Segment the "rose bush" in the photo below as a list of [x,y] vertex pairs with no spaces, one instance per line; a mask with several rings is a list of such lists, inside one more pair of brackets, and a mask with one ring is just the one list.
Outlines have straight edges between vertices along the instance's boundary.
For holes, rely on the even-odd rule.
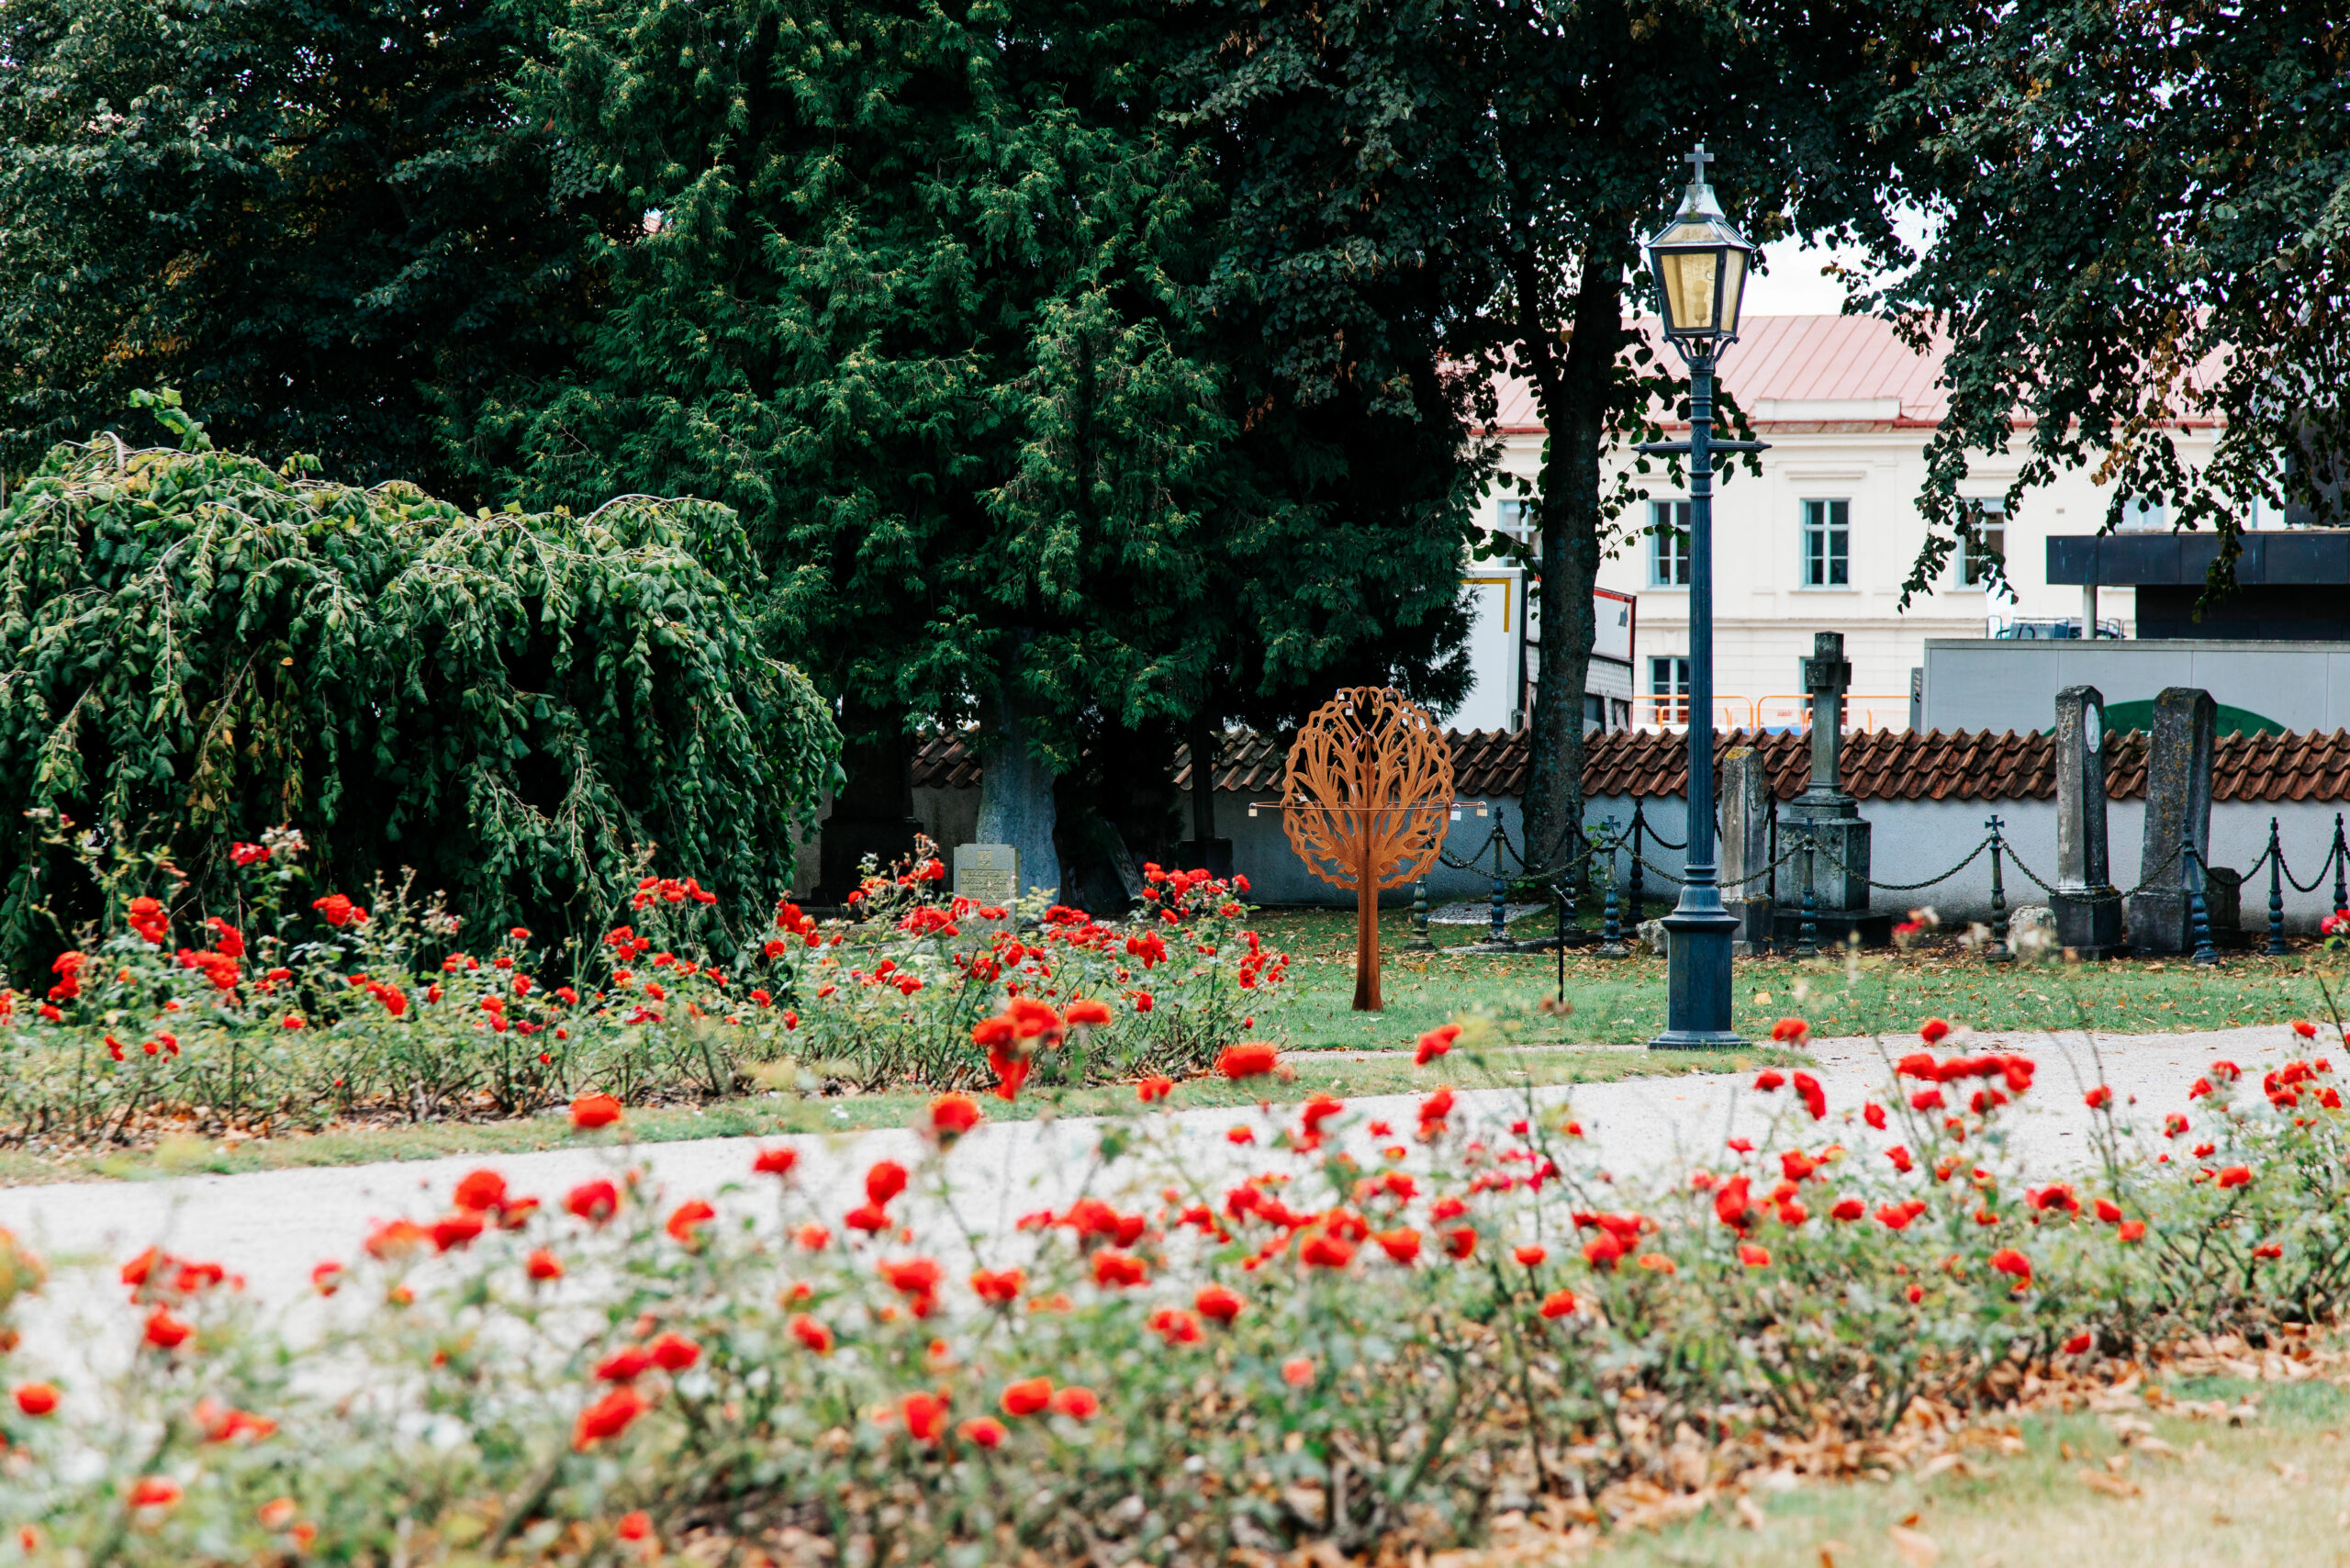
[[[1788,1440],[1850,1442],[2005,1404],[2037,1380],[2140,1372],[2168,1344],[2222,1330],[2287,1352],[2342,1308],[2344,1128],[2331,1063],[2314,1056],[2268,1075],[2256,1100],[2219,1063],[2167,1137],[2091,1088],[2099,1158],[2081,1170],[2027,1172],[2005,1152],[2016,1103],[2050,1093],[2026,1056],[1967,1053],[1938,1020],[1869,1102],[1838,1107],[1802,1072],[1757,1079],[1778,1112],[1767,1136],[1644,1192],[1597,1169],[1564,1102],[1535,1092],[1481,1124],[1441,1088],[1400,1128],[1325,1098],[1255,1114],[1220,1168],[1163,1113],[1110,1126],[1055,1203],[997,1232],[967,1230],[946,1200],[983,1111],[969,1096],[942,1095],[924,1120],[925,1158],[873,1163],[845,1200],[809,1181],[811,1152],[778,1145],[755,1158],[733,1203],[663,1193],[626,1166],[565,1193],[521,1193],[495,1170],[464,1178],[442,1211],[379,1224],[313,1276],[325,1302],[290,1328],[261,1324],[228,1264],[143,1253],[121,1270],[122,1307],[98,1342],[34,1337],[6,1360],[8,1473],[0,1518],[33,1557],[89,1563],[289,1561],[632,1562],[668,1551],[754,1562],[1219,1562],[1317,1541],[1382,1555],[1477,1540],[1495,1515],[1549,1499],[1563,1516],[1595,1519],[1634,1485],[1688,1492]],[[42,1276],[20,1248],[0,1245],[0,1303],[20,1307]]]
[[997,1081],[990,1049],[973,1029],[1019,998],[1066,1007],[1069,1027],[1024,1041],[1022,1074],[1067,1083],[1201,1070],[1273,1005],[1287,961],[1245,925],[1244,886],[1151,868],[1152,896],[1138,918],[1110,924],[1058,905],[999,910],[934,894],[942,868],[934,855],[868,875],[847,919],[819,925],[787,899],[746,920],[731,919],[694,878],[641,876],[625,917],[590,948],[543,949],[520,926],[476,940],[436,899],[419,900],[404,886],[310,896],[300,834],[283,829],[234,850],[240,898],[224,914],[181,909],[139,887],[173,888],[168,866],[135,863],[108,872],[110,924],[84,931],[32,993],[0,990],[0,1136],[18,1142],[137,1139],[167,1131],[313,1126],[353,1116],[528,1115],[594,1089],[623,1101],[715,1099],[753,1089],[765,1064],[822,1087],[969,1089]]

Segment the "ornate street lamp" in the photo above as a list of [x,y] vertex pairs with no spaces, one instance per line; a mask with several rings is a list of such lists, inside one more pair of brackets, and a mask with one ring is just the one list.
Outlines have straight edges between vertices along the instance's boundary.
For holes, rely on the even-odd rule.
[[1662,922],[1668,933],[1668,1027],[1650,1044],[1655,1049],[1736,1047],[1747,1043],[1731,1031],[1731,940],[1740,922],[1723,905],[1718,882],[1713,767],[1711,548],[1711,454],[1723,451],[1761,451],[1765,443],[1711,440],[1713,374],[1719,353],[1738,336],[1743,289],[1754,247],[1728,222],[1704,176],[1708,156],[1701,143],[1685,159],[1695,170],[1677,212],[1646,244],[1662,312],[1662,330],[1685,361],[1691,375],[1690,434],[1686,442],[1645,443],[1641,453],[1688,458],[1691,493],[1690,674],[1688,697],[1686,878],[1674,909]]

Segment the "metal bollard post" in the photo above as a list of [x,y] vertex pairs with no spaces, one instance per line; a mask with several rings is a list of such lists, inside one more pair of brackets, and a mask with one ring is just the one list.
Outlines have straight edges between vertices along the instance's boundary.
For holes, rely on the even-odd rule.
[[[1636,931],[1644,919],[1644,881],[1642,863],[1642,840],[1645,824],[1641,802],[1636,800],[1634,812],[1629,829],[1631,860],[1628,871],[1628,901],[1630,913],[1630,924]],[[2337,836],[2340,831],[2337,816]]]
[[2272,815],[2268,851],[2270,873],[2268,935],[2266,951],[2268,956],[2277,957],[2286,956],[2288,949],[2284,938],[2284,903],[2281,888],[2281,852],[2278,819]]
[[2337,812],[2335,818],[2333,840],[2332,852],[2334,870],[2333,905],[2336,912],[2350,907],[2350,887],[2345,887],[2345,873],[2350,873],[2350,844],[2345,844],[2343,814]]
[[1613,867],[1614,850],[1612,838],[1609,854],[1610,865],[1606,880],[1603,916],[1602,941],[1596,955],[1603,958],[1616,959],[1628,957],[1628,951],[1624,943]]
[[1991,935],[1984,956],[1986,963],[1998,964],[2010,962],[2015,958],[2009,938],[2009,918],[2003,887],[2001,819],[1995,813],[1989,820],[1991,866]]
[[1566,936],[1572,905],[1564,885],[1554,885],[1554,891],[1558,896],[1560,934],[1557,946],[1556,966],[1556,1002],[1562,1009],[1564,1005],[1565,957],[1567,948]]
[[2190,835],[2182,834],[2182,860],[2193,862],[2194,873],[2189,892],[2190,929],[2194,945],[2191,962],[2206,967],[2217,965],[2218,959],[2212,942],[2205,889],[2204,870],[2200,857],[2197,854]]
[[1816,884],[1816,839],[1807,827],[1804,832],[1805,880],[1802,918],[1796,948],[1797,958],[1809,958],[1818,956],[1818,939]]

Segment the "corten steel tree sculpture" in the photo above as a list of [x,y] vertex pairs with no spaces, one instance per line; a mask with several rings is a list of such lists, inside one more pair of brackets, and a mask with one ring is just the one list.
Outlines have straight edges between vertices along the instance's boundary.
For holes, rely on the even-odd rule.
[[1355,1011],[1382,1011],[1377,894],[1419,877],[1438,853],[1455,799],[1449,745],[1431,715],[1393,689],[1364,687],[1344,689],[1313,714],[1289,752],[1281,798],[1284,829],[1294,850],[1317,878],[1357,894],[1358,939]]

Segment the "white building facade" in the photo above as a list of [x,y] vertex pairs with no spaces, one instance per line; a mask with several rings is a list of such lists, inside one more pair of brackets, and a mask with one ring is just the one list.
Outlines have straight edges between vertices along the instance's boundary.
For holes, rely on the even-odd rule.
[[[2090,611],[2082,588],[2048,583],[2046,541],[2051,534],[2092,534],[2103,525],[2111,494],[2084,467],[2029,491],[2010,516],[2002,504],[2021,456],[1976,454],[1961,495],[1982,501],[1989,519],[1985,543],[2005,560],[2006,588],[1992,592],[1982,552],[1955,553],[1924,593],[1902,608],[1903,588],[1927,535],[1916,501],[1926,479],[1925,447],[1943,410],[1935,360],[1913,354],[1882,320],[1833,316],[1750,317],[1719,366],[1719,381],[1772,449],[1760,456],[1760,476],[1740,466],[1717,477],[1713,508],[1716,726],[1780,728],[1801,721],[1800,666],[1818,631],[1842,632],[1854,675],[1848,722],[1855,727],[1900,729],[1909,724],[1912,683],[1928,639],[2080,635],[2085,613],[2105,636],[2134,636],[2132,595],[2109,591]],[[1621,518],[1598,585],[1625,604],[1632,722],[1642,727],[1679,720],[1674,700],[1688,689],[1688,495],[1652,459],[1642,501]],[[1514,631],[1523,622],[1526,587],[1516,571],[1472,560],[1466,575],[1478,615],[1472,644],[1477,687],[1450,722],[1460,728],[1509,728],[1524,700]],[[1498,427],[1504,474],[1537,478],[1543,434],[1526,387],[1505,385]],[[1497,486],[1487,500],[1489,528],[1523,532],[1516,491]],[[2194,428],[2173,432],[2190,467],[2209,457],[2213,432]],[[2166,528],[2160,508],[2132,505],[2130,526]],[[1610,705],[1586,701],[1586,720],[1618,727]],[[1531,653],[1524,679],[1539,675],[1539,653]]]

